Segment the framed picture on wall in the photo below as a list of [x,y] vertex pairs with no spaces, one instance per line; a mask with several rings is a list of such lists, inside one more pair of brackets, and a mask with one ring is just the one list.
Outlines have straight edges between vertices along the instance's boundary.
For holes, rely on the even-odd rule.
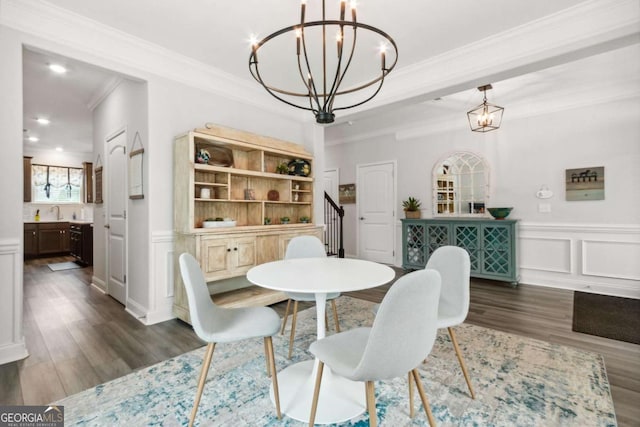
[[102,166],[97,166],[94,171],[95,177],[95,193],[94,204],[103,204],[103,186],[102,188],[103,180],[103,170]]
[[347,184],[339,185],[339,204],[351,204],[355,203],[356,199],[356,186],[353,182],[353,184]]
[[598,167],[590,167],[575,169],[567,169],[565,173],[566,191],[566,201],[572,201],[597,200],[604,200],[605,196],[605,183],[604,166]]

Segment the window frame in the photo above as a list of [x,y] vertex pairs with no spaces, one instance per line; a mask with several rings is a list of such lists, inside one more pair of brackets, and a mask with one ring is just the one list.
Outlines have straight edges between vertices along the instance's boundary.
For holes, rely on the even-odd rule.
[[[83,204],[84,182],[84,170],[82,167],[62,166],[47,164],[41,164],[33,163],[31,166],[31,203],[40,204]],[[46,168],[47,182],[51,185],[51,180],[47,177],[51,168],[61,169],[66,170],[66,184],[55,185],[54,188],[59,195],[64,192],[67,185],[72,185],[71,191],[74,197],[77,193],[77,197],[69,198],[42,198],[38,187],[44,185],[42,179],[36,179],[37,168]],[[62,178],[57,181],[64,182],[64,171],[58,175]],[[74,178],[71,178],[71,171],[79,171]],[[71,184],[72,181],[79,181],[78,185]]]

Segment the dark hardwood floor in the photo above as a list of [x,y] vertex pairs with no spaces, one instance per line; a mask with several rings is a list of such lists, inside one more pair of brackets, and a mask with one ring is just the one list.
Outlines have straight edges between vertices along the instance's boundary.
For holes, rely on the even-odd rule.
[[[203,345],[188,325],[177,319],[146,327],[125,312],[121,304],[90,286],[92,271],[91,267],[53,272],[46,265],[51,262],[70,261],[69,256],[26,261],[24,271],[24,332],[30,356],[21,361],[0,365],[0,404],[45,404],[199,347]],[[515,288],[495,281],[472,280],[470,311],[466,322],[511,333],[597,352],[604,356],[619,426],[640,426],[640,345],[572,332],[573,292],[536,286],[521,285]],[[380,301],[388,289],[388,285],[348,295],[376,302]],[[282,316],[286,302],[273,305]],[[310,303],[303,303],[301,309],[308,307]]]

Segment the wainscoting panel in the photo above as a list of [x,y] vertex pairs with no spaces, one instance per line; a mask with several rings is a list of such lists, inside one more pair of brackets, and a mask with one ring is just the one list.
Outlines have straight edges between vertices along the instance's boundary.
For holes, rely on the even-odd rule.
[[568,224],[523,223],[519,227],[519,236],[518,243],[521,283],[569,289],[634,298],[640,298],[640,227],[636,225]]
[[568,238],[530,237],[526,237],[520,236],[519,242],[520,244],[520,268],[524,269],[571,274],[574,271],[572,247],[572,240]]
[[582,274],[591,276],[608,277],[640,281],[640,243],[636,242],[628,242],[597,240],[582,240]]
[[150,308],[144,320],[146,324],[152,324],[162,322],[174,318],[173,309],[174,275],[174,242],[175,240],[173,231],[162,231],[152,233],[152,255],[151,260],[152,264],[150,282]]
[[29,355],[25,344],[22,327],[23,317],[23,291],[22,272],[23,266],[21,244],[19,239],[1,239],[0,244],[0,274],[2,278],[2,286],[0,286],[0,327],[0,365],[6,363],[22,359]]

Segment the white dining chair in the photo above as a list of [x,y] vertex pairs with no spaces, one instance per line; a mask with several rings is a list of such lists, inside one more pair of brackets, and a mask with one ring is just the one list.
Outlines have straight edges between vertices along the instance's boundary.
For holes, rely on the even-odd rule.
[[476,399],[472,385],[453,327],[463,323],[468,314],[470,302],[470,260],[468,252],[464,249],[456,246],[441,246],[432,253],[426,265],[426,269],[433,269],[441,273],[442,287],[438,309],[438,328],[447,328],[472,399]]
[[430,426],[435,426],[435,421],[417,369],[426,355],[431,351],[437,334],[437,309],[441,285],[439,272],[432,270],[419,270],[403,276],[392,285],[382,301],[372,326],[352,329],[314,342],[310,347],[310,352],[319,360],[309,425],[313,427],[321,385],[323,369],[325,364],[335,373],[351,380],[365,382],[366,400],[370,426],[377,426],[377,416],[375,405],[374,381],[391,379],[409,374],[409,379],[416,383]]
[[[306,235],[298,236],[291,239],[286,249],[285,255],[285,259],[326,257],[326,250],[321,240],[314,236]],[[288,319],[289,311],[292,300],[293,302],[292,322],[290,334],[288,358],[291,359],[295,334],[298,306],[298,301],[311,302],[315,302],[315,295],[308,293],[299,293],[287,292],[288,300],[280,333],[283,335]],[[340,296],[339,292],[327,294],[327,301],[331,301],[336,332],[340,332],[338,315],[335,300]]]
[[264,337],[265,356],[267,364],[267,375],[271,376],[273,386],[277,417],[281,418],[278,386],[272,338],[279,331],[280,321],[278,314],[272,309],[268,307],[226,308],[215,305],[210,296],[204,275],[196,259],[190,253],[182,253],[179,258],[179,264],[189,304],[190,316],[193,328],[198,337],[208,343],[201,370],[195,399],[189,422],[189,427],[193,425],[213,355],[216,343],[234,342],[241,340],[260,337]]

